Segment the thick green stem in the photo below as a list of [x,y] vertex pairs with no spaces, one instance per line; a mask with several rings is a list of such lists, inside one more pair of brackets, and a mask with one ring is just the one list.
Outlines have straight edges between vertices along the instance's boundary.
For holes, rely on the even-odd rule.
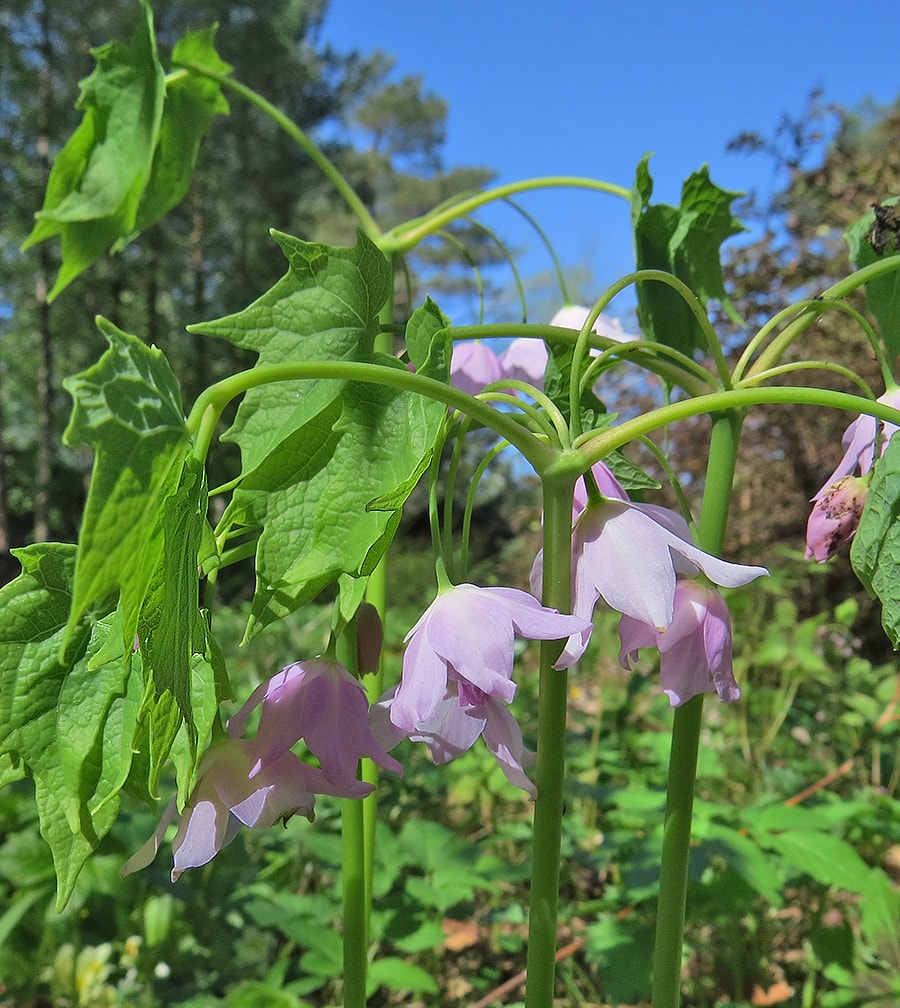
[[[552,1008],[555,981],[555,956],[557,944],[559,875],[563,802],[567,700],[567,674],[552,667],[560,652],[559,642],[543,642],[541,648],[540,687],[536,780],[538,795],[535,801],[525,1008]],[[544,477],[543,574],[543,603],[564,612],[570,612],[571,576],[571,525],[574,475]]]
[[[447,404],[494,431],[512,444],[538,473],[556,459],[556,451],[528,431],[509,413],[500,412],[488,404],[449,385],[402,368],[375,363],[336,360],[330,361],[317,360],[256,366],[233,375],[207,388],[196,400],[186,423],[187,431],[195,437],[194,455],[198,458],[205,458],[216,422],[229,402],[250,389],[274,382],[332,378],[340,380],[368,382],[411,391]],[[202,444],[199,434],[204,432]]]
[[[679,1008],[681,994],[681,966],[691,832],[691,824],[703,706],[703,693],[681,705],[674,713],[661,867],[652,988],[652,1008]],[[711,553],[720,554],[723,545],[740,434],[741,421],[737,413],[714,416],[699,531],[700,546]]]
[[[379,773],[379,767],[370,759],[362,759],[361,764],[361,778],[373,787],[373,792],[362,801],[362,821],[361,826],[364,857],[364,891],[366,926],[367,936],[371,917]],[[387,605],[387,557],[383,556],[369,577],[366,588],[366,600],[376,609],[383,627],[386,623]],[[376,672],[365,677],[364,684],[370,705],[379,699],[383,691],[383,663],[379,658],[379,666]],[[390,331],[382,331],[375,338],[375,351],[390,354],[392,350],[392,337]],[[392,321],[392,302],[390,298],[379,313],[380,322],[388,324]]]
[[343,1008],[366,1008],[366,983],[368,959],[368,890],[365,867],[364,810],[362,802],[357,799],[342,799],[343,920]]

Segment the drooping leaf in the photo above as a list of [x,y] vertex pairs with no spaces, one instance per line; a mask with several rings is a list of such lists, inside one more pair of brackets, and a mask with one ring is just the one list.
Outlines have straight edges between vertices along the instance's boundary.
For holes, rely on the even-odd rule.
[[[133,232],[121,238],[113,252],[148,228],[181,202],[188,190],[196,164],[201,142],[207,133],[216,114],[228,114],[229,108],[218,83],[210,78],[197,75],[175,77],[166,87],[163,113],[156,142],[150,177],[142,195]],[[228,75],[232,68],[217,55],[214,46],[216,27],[204,30],[189,32],[175,44],[172,55],[173,64],[187,63],[200,66],[220,75]]]
[[[141,697],[139,665],[108,642],[121,639],[114,596],[97,602],[72,631],[68,627],[76,547],[59,544],[38,544],[15,552],[22,565],[22,574],[0,590],[0,753],[14,754],[33,777],[42,835],[51,848],[58,881],[58,905],[66,903],[83,863],[112,825],[118,809],[118,791],[128,774],[132,757],[131,740]],[[64,636],[69,642],[64,654],[61,646]]]
[[900,197],[893,197],[884,201],[852,225],[846,232],[845,237],[848,243],[851,258],[859,269],[887,257],[895,257],[897,269],[870,280],[865,286],[866,299],[870,310],[877,320],[889,359],[893,359],[900,351]]
[[[92,74],[81,83],[81,93],[76,105],[84,113],[81,123],[55,160],[36,225],[24,243],[23,249],[59,234],[63,263],[48,297],[51,301],[102,254],[119,251],[179,203],[188,190],[201,142],[215,114],[229,112],[218,82],[194,73],[172,78],[167,87],[153,28],[153,15],[147,0],[140,0],[141,16],[130,43],[110,42],[91,51],[97,63]],[[191,64],[224,76],[232,70],[214,51],[215,28],[188,33],[174,46],[173,61]]]
[[850,557],[855,572],[870,595],[880,600],[882,607],[882,624],[894,647],[900,646],[900,437],[894,436],[883,455],[876,462],[859,525],[851,546]]
[[184,464],[179,485],[162,503],[161,527],[162,543],[158,563],[141,610],[138,631],[142,655],[151,672],[157,695],[167,690],[172,694],[194,742],[196,738],[191,705],[191,668],[195,646],[205,652],[205,638],[199,606],[197,560],[206,510],[205,470],[196,459],[190,458]]
[[59,233],[62,240],[63,264],[48,298],[52,299],[95,259],[115,243],[133,232],[143,189],[149,179],[163,111],[165,84],[154,33],[152,12],[146,0],[141,0],[141,18],[129,43],[110,42],[91,51],[97,63],[92,74],[82,82],[77,107],[85,112],[81,124],[55,160],[37,223],[25,243],[25,248]]
[[162,556],[164,537],[159,532],[158,516],[164,500],[177,490],[189,446],[178,384],[161,352],[101,319],[98,323],[110,346],[95,366],[63,383],[74,399],[73,412],[64,436],[67,443],[88,443],[95,451],[94,466],[81,528],[71,612],[64,645],[90,605],[121,588],[123,609],[122,633],[126,644],[136,636],[139,613]]
[[[632,216],[637,267],[664,271],[675,276],[687,285],[705,308],[710,300],[717,300],[734,319],[738,321],[724,287],[719,248],[723,241],[746,229],[731,213],[730,206],[739,193],[723,190],[711,182],[706,164],[683,183],[680,205],[650,204],[653,186],[646,157],[639,163],[632,199]],[[638,319],[645,338],[655,340],[689,355],[705,344],[700,326],[686,301],[667,285],[656,280],[637,283]]]

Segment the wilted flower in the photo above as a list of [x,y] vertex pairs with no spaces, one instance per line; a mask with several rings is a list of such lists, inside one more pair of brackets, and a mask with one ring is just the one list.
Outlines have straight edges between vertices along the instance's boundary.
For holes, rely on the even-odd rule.
[[373,733],[387,749],[405,737],[426,744],[436,765],[446,763],[468,750],[482,736],[507,778],[535,798],[537,791],[523,769],[533,764],[536,755],[524,745],[521,730],[512,714],[502,701],[458,680],[449,680],[444,695],[429,718],[419,723],[416,729],[408,733],[396,727],[390,719],[397,687],[390,689],[372,709],[371,717]]
[[501,379],[503,375],[500,359],[488,345],[479,340],[457,342],[453,344],[450,368],[451,384],[456,388],[471,395],[475,395],[483,391],[486,386]]
[[[321,770],[306,764],[288,751],[251,778],[251,768],[259,762],[258,741],[230,738],[210,746],[201,760],[198,780],[178,820],[178,829],[174,839],[172,881],[176,881],[184,870],[206,864],[237,835],[241,825],[265,829],[298,813],[313,819],[315,793],[342,794],[347,797],[363,797],[371,788],[361,782],[343,792],[326,781]],[[150,838],[122,867],[123,876],[141,869],[152,863],[169,825],[177,815],[174,798],[165,810],[159,825]]]
[[844,476],[818,493],[807,524],[807,541],[806,558],[824,562],[835,554],[839,546],[853,538],[858,527],[868,491],[869,475],[865,477]]
[[722,702],[730,703],[738,700],[741,694],[734,677],[732,665],[732,636],[730,616],[727,605],[719,593],[694,581],[679,581],[675,590],[673,619],[664,631],[627,615],[622,616],[619,623],[621,646],[618,659],[623,668],[629,668],[641,647],[657,647],[660,653],[660,672],[663,689],[669,697],[672,706],[678,706],[699,693],[716,691]]
[[[577,518],[573,532],[573,612],[587,620],[591,617],[598,599],[602,597],[611,608],[664,631],[672,622],[677,575],[691,576],[701,571],[716,584],[729,587],[742,585],[768,572],[765,568],[732,564],[712,556],[693,545],[687,524],[678,514],[662,507],[608,498],[598,505],[588,505]],[[579,632],[569,639],[555,667],[568,668],[582,656],[589,639],[589,633]],[[531,584],[534,592],[542,580],[543,556],[539,552],[532,569]]]
[[515,635],[530,639],[555,640],[589,629],[591,623],[577,616],[566,615],[545,607],[529,593],[511,588],[485,587],[464,584],[442,591],[407,636],[401,681],[391,706],[390,720],[407,735],[413,733],[432,718],[446,695],[450,681],[458,684],[458,704],[465,706],[483,703],[485,697],[495,697],[507,704],[512,701],[517,687],[512,680]]
[[229,732],[233,735],[241,734],[250,713],[258,706],[262,707],[257,735],[259,756],[249,773],[254,776],[288,752],[301,738],[318,761],[326,782],[343,790],[351,788],[356,779],[359,760],[365,756],[384,768],[402,773],[401,766],[378,745],[368,726],[369,705],[363,686],[338,662],[326,659],[316,659],[291,664],[259,686],[229,723]]
[[[879,425],[873,417],[863,413],[847,427],[842,438],[842,445],[845,450],[843,457],[834,471],[812,500],[817,501],[832,488],[835,483],[842,477],[855,474],[865,475],[871,471],[875,456],[875,443]],[[879,455],[885,450],[892,436],[899,429],[896,425],[889,423],[882,423],[880,432],[881,440]],[[877,401],[883,404],[900,409],[900,388],[894,388],[885,392]]]

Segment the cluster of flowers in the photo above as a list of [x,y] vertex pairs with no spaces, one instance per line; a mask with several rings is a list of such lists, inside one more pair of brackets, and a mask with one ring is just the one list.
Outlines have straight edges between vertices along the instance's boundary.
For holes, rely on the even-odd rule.
[[[477,340],[454,343],[450,370],[451,382],[457,388],[471,395],[479,394],[487,385],[510,379],[526,382],[538,389],[542,388],[548,356],[545,344],[541,340],[523,338],[513,340],[499,356],[487,343]],[[579,330],[588,318],[589,308],[577,305],[568,305],[559,310],[550,321],[551,325]],[[600,313],[592,328],[593,332],[619,342],[628,342],[638,338],[625,332],[619,320]]]
[[[299,813],[312,819],[316,794],[361,798],[372,788],[357,779],[357,762],[366,756],[384,769],[402,773],[401,765],[388,752],[403,739],[424,742],[436,764],[449,761],[483,738],[509,780],[533,797],[537,792],[525,769],[535,761],[509,708],[517,689],[514,679],[514,638],[565,641],[556,668],[569,668],[583,655],[591,635],[593,610],[600,597],[620,613],[620,662],[627,669],[641,647],[656,647],[660,650],[662,684],[673,706],[707,690],[729,703],[741,696],[731,668],[731,628],[727,606],[717,591],[696,579],[699,573],[721,586],[740,586],[767,572],[764,568],[729,564],[696,548],[684,519],[663,507],[632,502],[611,471],[601,462],[592,470],[603,500],[592,504],[580,480],[573,518],[573,614],[564,614],[539,603],[542,557],[535,558],[529,591],[462,584],[443,590],[408,634],[400,683],[370,707],[361,683],[336,661],[322,658],[291,664],[257,689],[228,724],[227,737],[213,744],[203,757],[196,786],[180,816],[173,844],[173,882],[185,869],[205,864],[236,835],[241,825],[265,828]],[[173,801],[152,837],[123,867],[124,874],[151,863],[177,810]],[[262,708],[255,739],[242,738],[249,716],[257,708]],[[291,751],[301,739],[319,766],[304,762]]]
[[[842,545],[852,540],[859,525],[876,456],[876,442],[879,448],[877,455],[883,454],[892,436],[898,429],[895,425],[887,423],[879,425],[873,417],[862,414],[847,427],[842,439],[844,454],[835,470],[813,498],[813,506],[807,525],[807,542],[806,557],[821,562],[830,559]],[[878,398],[879,402],[900,409],[900,388],[891,388]]]

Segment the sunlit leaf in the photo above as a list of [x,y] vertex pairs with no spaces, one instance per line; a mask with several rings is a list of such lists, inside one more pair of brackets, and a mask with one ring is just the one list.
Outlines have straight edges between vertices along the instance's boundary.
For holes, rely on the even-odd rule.
[[[76,553],[73,545],[40,544],[15,551],[23,572],[0,592],[0,752],[15,754],[33,778],[42,835],[51,848],[58,881],[58,903],[66,903],[82,865],[112,825],[118,809],[118,791],[127,776],[132,758],[131,739],[141,699],[139,664],[107,645],[111,635],[121,641],[121,634],[110,631],[119,618],[112,596],[94,606],[70,633],[67,629]],[[69,640],[63,658],[61,644],[65,634]]]
[[[82,82],[77,107],[83,111],[82,121],[53,163],[41,211],[23,249],[59,234],[63,263],[47,299],[52,300],[96,259],[108,252],[117,252],[181,201],[190,184],[200,144],[215,114],[229,111],[216,81],[197,75],[175,75],[167,87],[153,28],[153,14],[146,0],[140,0],[141,17],[129,44],[114,41],[92,50],[97,64],[92,74]],[[173,60],[198,65],[221,75],[232,69],[217,56],[213,47],[214,29],[189,33],[175,45]]]
[[[237,346],[258,353],[258,365],[318,360],[364,360],[372,351],[378,327],[378,314],[391,292],[391,271],[386,259],[362,233],[355,248],[341,248],[306,242],[282,233],[271,232],[289,261],[289,271],[268,291],[243,311],[217,320],[188,326],[189,331],[223,338]],[[342,384],[337,381],[274,382],[251,389],[243,398],[234,423],[224,438],[240,444],[243,473],[250,473],[271,451],[339,397]]]
[[900,646],[900,437],[895,436],[891,440],[885,452],[876,463],[859,526],[852,543],[850,555],[854,570],[869,594],[879,599],[882,606],[882,625],[895,648]]
[[[689,176],[683,183],[680,206],[650,203],[653,187],[646,156],[639,165],[631,202],[637,268],[659,270],[672,274],[687,285],[705,309],[711,300],[718,301],[733,318],[738,321],[725,290],[720,259],[720,245],[728,238],[746,229],[732,214],[730,206],[739,193],[723,190],[710,181],[707,165]],[[686,301],[667,285],[656,280],[637,283],[638,319],[645,338],[655,340],[689,355],[705,344],[700,326]]]
[[138,615],[165,548],[158,524],[163,501],[177,489],[189,446],[177,382],[161,352],[101,319],[98,323],[110,346],[95,366],[63,383],[74,399],[73,412],[64,436],[67,443],[88,443],[95,451],[94,466],[81,528],[71,612],[67,638],[92,603],[121,588],[123,593],[123,635],[127,643],[137,632]]
[[[197,75],[174,76],[166,87],[163,114],[158,133],[150,177],[141,198],[133,233],[122,237],[117,247],[121,247],[161,218],[182,200],[189,188],[202,140],[208,132],[215,114],[228,114],[229,107],[221,92],[220,84],[209,78]],[[220,75],[228,75],[232,68],[219,57],[213,46],[216,27],[205,30],[190,32],[177,42],[172,53],[172,62],[198,65]]]
[[[379,384],[321,379],[264,384],[248,392],[227,435],[240,445],[244,472],[220,527],[261,530],[256,553],[257,585],[248,634],[295,609],[344,575],[363,576],[371,571],[394,536],[401,507],[429,461],[436,433],[447,414],[442,404]],[[395,358],[372,354],[379,313],[391,290],[389,263],[363,234],[354,248],[336,248],[275,234],[289,261],[289,273],[245,311],[218,321],[192,326],[192,330],[222,337],[259,354],[258,366],[284,361],[343,360],[367,361],[387,369],[405,369]],[[440,335],[449,323],[430,302],[413,316],[411,355],[422,372],[442,380],[446,378],[446,338]]]
[[54,162],[41,211],[37,215],[37,223],[25,243],[25,248],[58,234],[62,241],[63,264],[49,296],[51,300],[95,259],[119,240],[133,232],[143,189],[150,176],[163,110],[165,84],[154,35],[152,11],[145,0],[141,0],[141,18],[129,43],[111,42],[92,50],[97,64],[92,74],[82,82],[77,107],[84,111],[82,122]]

